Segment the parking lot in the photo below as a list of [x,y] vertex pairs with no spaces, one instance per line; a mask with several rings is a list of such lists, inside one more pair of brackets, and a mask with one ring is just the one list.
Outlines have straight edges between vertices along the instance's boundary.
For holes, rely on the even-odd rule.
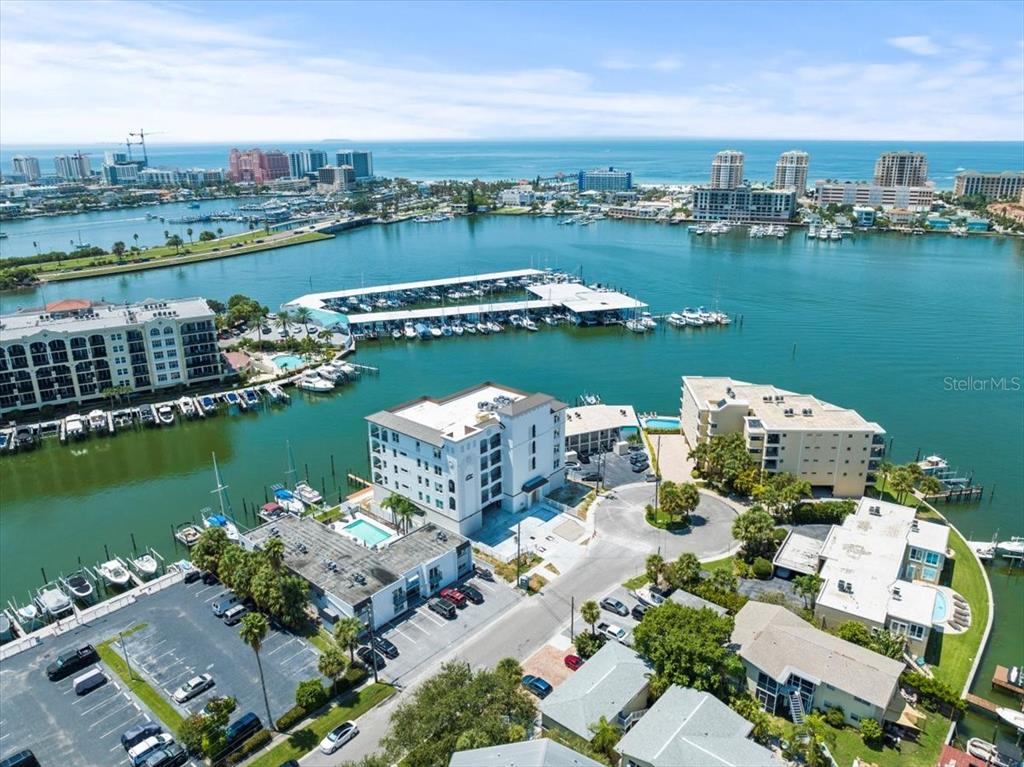
[[644,481],[651,475],[649,479],[653,482],[653,468],[649,465],[643,472],[633,472],[634,465],[630,461],[630,457],[637,453],[642,453],[648,456],[648,465],[650,461],[645,445],[640,449],[621,456],[610,452],[589,456],[587,463],[569,468],[569,477],[580,482],[589,472],[599,472],[602,477],[602,487],[613,488],[628,484]]
[[448,620],[428,609],[425,602],[409,615],[393,623],[385,624],[379,634],[394,643],[400,654],[396,659],[386,659],[387,665],[380,674],[386,680],[399,683],[412,672],[450,649],[457,643],[465,640],[467,636],[509,609],[522,597],[501,579],[491,582],[476,577],[465,581],[478,589],[485,599],[481,605],[471,604],[457,611],[456,619]]
[[66,637],[55,642],[46,652],[28,651],[5,662],[0,674],[3,687],[2,706],[0,710],[0,755],[5,756],[24,748],[31,749],[41,764],[80,767],[131,764],[120,742],[120,734],[133,725],[156,720],[137,698],[124,688],[119,678],[102,664],[96,664],[109,677],[107,683],[83,696],[75,695],[73,687],[74,678],[97,666],[91,666],[56,682],[49,682],[44,668],[61,651],[78,646],[82,640]]
[[[201,673],[210,673],[216,682],[213,687],[183,705],[175,704],[183,715],[201,709],[211,698],[229,695],[236,698],[238,706],[233,717],[249,711],[255,712],[262,720],[266,718],[255,654],[239,637],[240,625],[227,626],[212,613],[211,602],[226,590],[223,585],[206,586],[201,581],[190,585],[182,584],[176,589],[178,596],[148,610],[145,628],[126,637],[125,646],[133,666],[145,676],[151,685],[170,700],[174,691],[190,678]],[[299,682],[318,676],[316,650],[304,638],[272,629],[263,643],[260,655],[272,715],[276,717],[294,705],[294,693]]]

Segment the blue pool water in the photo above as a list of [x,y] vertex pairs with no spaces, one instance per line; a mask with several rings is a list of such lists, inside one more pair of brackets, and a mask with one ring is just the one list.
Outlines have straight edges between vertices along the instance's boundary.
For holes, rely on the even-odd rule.
[[939,622],[944,621],[947,615],[947,601],[944,593],[937,590],[937,596],[933,612],[933,622]]
[[274,364],[282,371],[293,370],[304,364],[304,360],[297,355],[283,354],[274,357],[273,360]]
[[645,421],[645,427],[649,429],[680,429],[680,423],[678,418],[660,418],[650,418]]
[[361,540],[368,546],[372,547],[390,538],[391,534],[387,531],[365,520],[357,519],[357,520],[345,526],[343,529]]

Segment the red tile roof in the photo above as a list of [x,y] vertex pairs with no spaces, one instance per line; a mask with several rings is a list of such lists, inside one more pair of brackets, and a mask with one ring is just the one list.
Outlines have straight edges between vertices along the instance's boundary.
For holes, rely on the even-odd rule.
[[93,305],[91,301],[84,299],[66,299],[49,303],[45,306],[46,312],[56,313],[78,311],[90,308]]

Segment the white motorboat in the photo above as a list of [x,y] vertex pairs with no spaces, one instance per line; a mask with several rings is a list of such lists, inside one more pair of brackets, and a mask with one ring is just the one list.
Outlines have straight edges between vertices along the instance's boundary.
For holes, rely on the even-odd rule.
[[123,587],[129,583],[131,577],[129,573],[120,561],[116,559],[112,559],[99,565],[96,569],[99,573],[110,586]]
[[107,414],[103,411],[99,409],[94,409],[88,413],[87,419],[90,432],[101,433],[108,431],[108,423]]
[[539,329],[538,328],[534,321],[529,318],[523,318],[522,323],[522,327],[528,331],[535,332]]
[[193,400],[189,397],[183,396],[176,401],[176,404],[183,417],[190,419],[195,417],[197,413]]
[[307,482],[301,481],[294,486],[293,494],[299,498],[303,503],[311,505],[320,504],[323,500],[322,494],[314,489],[307,483]]
[[39,619],[40,613],[39,609],[35,603],[30,603],[16,609],[17,619],[24,625],[32,625]]
[[216,412],[217,408],[217,402],[214,396],[210,395],[203,395],[196,400],[204,415],[208,415]]
[[677,327],[684,327],[687,323],[684,317],[680,313],[673,312],[666,317],[666,321],[671,325]]
[[156,574],[158,567],[158,563],[156,559],[153,555],[147,553],[131,559],[131,562],[139,574],[144,577],[150,577]]
[[726,314],[722,312],[715,312],[715,318],[718,324],[723,325],[729,325],[732,323],[732,319]]
[[200,537],[202,531],[195,525],[190,523],[185,523],[177,528],[174,533],[174,537],[181,543],[187,547],[191,547],[197,543]]
[[517,314],[513,314],[509,316],[509,323],[514,327],[522,327],[523,320],[521,316]]
[[274,492],[275,501],[283,508],[287,511],[296,514],[301,514],[305,511],[305,506],[300,498],[293,492],[284,488],[278,487]]
[[314,372],[321,377],[332,382],[336,382],[340,379],[344,378],[342,371],[337,368],[333,363],[326,363],[316,368]]
[[478,332],[478,328],[477,324],[470,322],[464,326],[465,331],[472,335],[474,335]]
[[481,321],[477,323],[477,329],[480,333],[485,334],[489,334],[491,331],[489,324]]
[[704,322],[699,313],[691,308],[688,307],[683,310],[682,315],[689,326],[702,326]]
[[296,387],[309,392],[321,393],[330,391],[334,389],[334,383],[319,376],[314,373],[302,376],[296,383]]
[[999,718],[1010,725],[1016,728],[1019,732],[1024,733],[1024,711],[1017,710],[1006,707],[996,707],[996,713]]
[[90,599],[94,592],[92,583],[87,579],[82,571],[77,571],[71,575],[62,579],[62,584],[72,597],[84,602]]
[[555,326],[557,323],[557,321],[552,314],[547,314],[542,318],[544,322],[550,326]]
[[657,322],[649,312],[643,312],[641,315],[640,320],[646,328],[653,330],[657,327]]
[[74,608],[71,600],[56,583],[50,583],[43,587],[37,592],[36,603],[40,611],[55,619],[59,619],[72,613]]
[[414,325],[411,321],[404,322],[403,334],[406,339],[415,339],[417,336]]
[[641,319],[633,318],[626,321],[625,324],[626,328],[635,333],[646,333],[649,329],[643,322]]
[[707,325],[716,323],[717,319],[715,315],[702,306],[698,308],[697,313],[703,324]]
[[396,327],[391,329],[390,334],[393,339],[398,340],[402,338],[402,330]]
[[982,760],[990,767],[1013,767],[1014,761],[1007,756],[999,752],[997,747],[994,744],[979,738],[971,738],[967,744],[967,750],[970,755]]
[[76,441],[86,437],[86,431],[85,422],[81,415],[75,414],[70,414],[62,421],[61,428],[63,441]]
[[438,338],[442,337],[443,333],[440,327],[436,326],[432,326],[429,328],[429,332],[432,338]]
[[238,542],[239,538],[239,533],[237,527],[234,522],[222,514],[212,514],[203,518],[203,523],[206,528],[220,527],[224,530],[229,540]]
[[451,326],[453,334],[457,336],[462,336],[465,332],[465,328],[460,324],[455,324]]
[[503,327],[498,323],[494,321],[489,321],[487,324],[489,331],[493,333],[499,333],[503,331]]
[[175,417],[173,407],[168,403],[164,403],[156,406],[156,416],[161,425],[172,425]]
[[1001,541],[996,544],[997,551],[1005,557],[1011,559],[1019,559],[1024,557],[1024,537],[1019,537],[1015,536],[1006,541]]
[[275,383],[266,384],[266,391],[271,397],[272,401],[279,402],[287,402],[290,400],[290,396],[284,391],[282,387]]

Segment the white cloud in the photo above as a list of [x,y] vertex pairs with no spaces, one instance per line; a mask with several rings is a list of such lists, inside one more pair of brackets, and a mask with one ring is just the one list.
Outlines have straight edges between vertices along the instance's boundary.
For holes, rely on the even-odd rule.
[[674,56],[665,56],[653,61],[652,68],[658,71],[665,72],[675,71],[682,68],[683,64],[682,60]]
[[888,43],[897,48],[922,56],[933,56],[940,53],[941,49],[927,36],[900,36],[886,39]]

